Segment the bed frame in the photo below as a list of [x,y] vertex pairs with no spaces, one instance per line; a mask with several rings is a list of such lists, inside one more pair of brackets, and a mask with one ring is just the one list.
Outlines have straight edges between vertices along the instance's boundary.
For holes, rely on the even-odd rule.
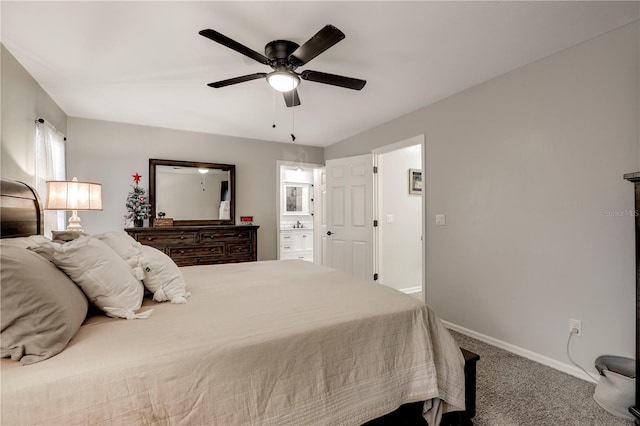
[[[26,183],[4,179],[0,180],[0,217],[1,229],[0,238],[24,237],[34,235],[42,234],[44,229],[42,205],[37,192]],[[479,359],[478,355],[462,348],[461,350],[465,358],[465,394],[466,410],[462,412],[456,412],[448,413],[443,416],[441,426],[464,426],[473,425],[471,420],[475,414],[476,388],[476,364]],[[426,422],[422,416],[422,401],[403,405],[393,412],[374,420],[367,422],[364,426],[427,426]]]
[[26,183],[2,179],[0,182],[0,219],[1,227],[0,234],[1,238],[23,237],[34,235],[42,234],[44,230],[42,208],[40,200],[36,191]]

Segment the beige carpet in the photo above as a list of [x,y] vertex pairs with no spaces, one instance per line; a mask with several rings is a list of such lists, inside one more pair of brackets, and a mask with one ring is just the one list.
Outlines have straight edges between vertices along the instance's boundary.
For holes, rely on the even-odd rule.
[[627,421],[610,414],[595,403],[593,396],[595,385],[546,366],[452,331],[460,346],[480,355],[477,367],[477,413],[472,423],[477,426],[632,426],[633,422]]

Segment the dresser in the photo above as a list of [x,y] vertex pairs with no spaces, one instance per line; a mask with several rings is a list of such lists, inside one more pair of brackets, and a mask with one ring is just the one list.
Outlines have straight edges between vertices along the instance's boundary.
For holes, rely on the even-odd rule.
[[215,226],[186,226],[164,227],[137,227],[124,230],[137,241],[144,245],[155,247],[171,257],[178,266],[247,262],[257,260],[257,230],[260,226],[213,225]]

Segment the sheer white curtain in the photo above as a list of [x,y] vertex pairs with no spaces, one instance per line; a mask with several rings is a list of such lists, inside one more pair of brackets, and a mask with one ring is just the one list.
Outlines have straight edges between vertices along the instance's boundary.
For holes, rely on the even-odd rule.
[[[65,138],[63,134],[56,130],[54,126],[47,122],[36,121],[36,164],[35,171],[36,189],[41,197],[43,205],[46,205],[46,180],[66,180],[65,161]],[[63,230],[66,228],[65,211],[44,211],[44,235],[51,238],[51,231]]]

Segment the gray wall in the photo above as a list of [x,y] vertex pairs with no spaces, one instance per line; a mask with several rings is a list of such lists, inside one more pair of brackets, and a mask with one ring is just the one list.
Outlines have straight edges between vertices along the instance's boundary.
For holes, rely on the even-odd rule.
[[[604,353],[633,357],[635,334],[635,277],[634,242],[633,185],[622,179],[622,174],[639,170],[639,36],[638,21],[524,67],[331,146],[325,149],[325,159],[356,155],[419,134],[426,134],[427,301],[443,319],[461,326],[567,364],[565,350],[570,317],[583,320],[583,336],[572,343],[574,358],[593,371],[594,358]],[[435,227],[436,213],[446,213],[448,225]]]
[[65,135],[67,128],[67,117],[63,110],[56,104],[4,46],[0,44],[1,66],[1,117],[0,168],[2,177],[21,181],[35,185],[35,119],[44,118]]
[[254,215],[254,224],[261,226],[258,232],[258,255],[260,260],[276,259],[276,220],[277,160],[295,161],[309,163],[324,163],[322,148],[299,145],[269,142],[136,125],[69,117],[67,151],[68,164],[67,171],[69,176],[77,176],[79,180],[95,181],[103,184],[103,198],[104,212],[79,212],[83,225],[88,233],[96,233],[114,229],[123,229],[126,196],[133,184],[132,175],[137,172],[143,176],[140,185],[148,191],[148,159],[152,158],[236,164],[236,219],[242,215]]

